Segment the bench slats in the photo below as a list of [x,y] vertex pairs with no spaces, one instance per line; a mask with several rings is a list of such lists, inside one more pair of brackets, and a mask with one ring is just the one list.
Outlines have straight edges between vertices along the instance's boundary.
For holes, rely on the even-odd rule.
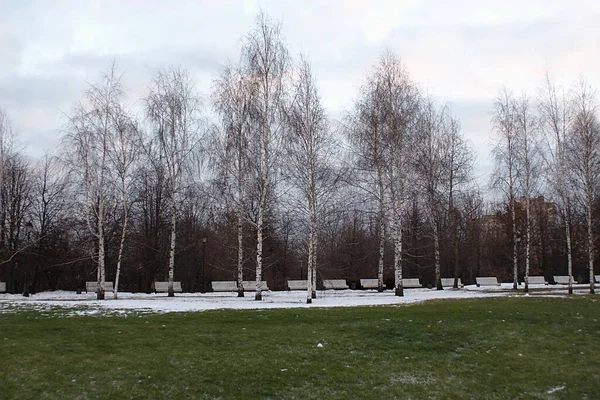
[[529,276],[528,279],[528,283],[531,284],[537,284],[548,285],[548,283],[546,280],[544,276]]
[[375,279],[370,278],[366,279],[360,279],[360,283],[364,290],[365,289],[378,289],[378,279]]
[[[97,282],[93,281],[89,282],[90,281],[86,282],[86,292],[96,292],[97,290]],[[114,292],[114,283],[111,281],[105,281],[104,286],[104,291],[107,292]]]
[[[256,281],[243,281],[243,287],[244,291],[255,291],[257,290],[256,285]],[[261,281],[261,290],[264,291],[268,291],[269,289],[267,283],[267,281]],[[237,287],[236,290],[237,292]]]
[[[162,282],[156,281],[154,285],[155,292],[160,293],[164,293],[168,292],[168,282]],[[181,282],[177,281],[173,281],[173,291],[178,293],[182,293],[182,291]]]
[[[453,287],[454,283],[454,278],[441,278],[441,282],[443,287]],[[461,278],[458,278],[458,287],[461,288],[465,286],[462,283]]]
[[345,280],[339,280],[341,279],[335,280],[336,279],[332,280],[323,280],[323,285],[325,290],[326,289],[343,290],[348,289],[348,285],[347,285]]
[[497,279],[496,277],[476,277],[476,282],[478,287],[481,286],[500,286],[500,284]]
[[421,288],[422,286],[419,279],[417,278],[403,278],[402,281],[403,288]]
[[289,280],[288,279],[287,284],[289,290],[307,290],[308,288],[308,280]]
[[211,283],[213,291],[216,292],[235,292],[238,290],[237,287],[237,282],[235,281],[212,281]]
[[[554,276],[554,280],[556,284],[563,284],[568,285],[569,281],[569,276]],[[573,278],[572,282],[573,284],[577,283]]]

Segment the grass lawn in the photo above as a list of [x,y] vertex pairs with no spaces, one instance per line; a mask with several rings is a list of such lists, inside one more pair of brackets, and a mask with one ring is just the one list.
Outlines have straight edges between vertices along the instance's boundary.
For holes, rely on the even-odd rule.
[[389,398],[480,399],[549,398],[600,399],[600,298],[596,296],[579,296],[567,298],[520,297],[429,302],[412,306],[248,311],[212,311],[193,313],[102,315],[76,316],[71,309],[53,309],[42,311],[19,309],[0,314],[0,399],[25,399],[210,398],[385,399]]

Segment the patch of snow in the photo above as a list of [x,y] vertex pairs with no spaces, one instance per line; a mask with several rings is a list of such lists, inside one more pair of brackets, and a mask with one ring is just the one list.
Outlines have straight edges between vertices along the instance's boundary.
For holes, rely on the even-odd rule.
[[551,394],[556,392],[561,391],[565,389],[565,388],[564,384],[563,386],[557,386],[552,388],[547,391],[547,394]]
[[[78,316],[83,315],[107,314],[125,317],[132,315],[140,316],[144,313],[169,312],[185,312],[224,309],[247,309],[251,310],[293,308],[299,309],[390,305],[399,306],[419,303],[432,300],[483,298],[506,296],[515,296],[515,290],[494,290],[484,289],[471,285],[461,290],[409,289],[404,291],[405,296],[395,296],[392,290],[380,293],[375,290],[339,290],[319,291],[312,304],[305,304],[305,291],[263,291],[263,301],[254,301],[253,296],[237,297],[237,293],[184,293],[169,298],[166,293],[152,294],[119,292],[119,299],[113,299],[108,296],[106,300],[96,300],[96,293],[77,294],[72,291],[58,291],[37,293],[27,297],[17,294],[0,293],[0,313],[11,313],[33,309],[44,312],[56,307],[73,309],[66,315]],[[566,290],[549,289],[539,295],[556,294],[566,296]],[[538,294],[534,292],[530,297],[535,298]]]

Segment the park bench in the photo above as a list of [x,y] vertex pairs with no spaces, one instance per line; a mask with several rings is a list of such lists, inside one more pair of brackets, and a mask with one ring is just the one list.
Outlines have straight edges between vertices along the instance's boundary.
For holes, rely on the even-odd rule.
[[[553,277],[556,284],[560,284],[567,285],[569,284],[569,276],[555,276]],[[572,282],[573,284],[577,283],[573,278]]]
[[[93,281],[89,282],[90,281],[86,282],[86,292],[96,292],[97,290],[97,282]],[[104,291],[107,292],[114,292],[114,283],[111,281],[106,281],[104,284]]]
[[[371,279],[360,279],[360,283],[363,289],[378,289],[378,284],[379,280],[377,279],[373,279],[369,278]],[[384,287],[385,289],[385,284]]]
[[531,284],[535,284],[548,285],[548,283],[545,278],[544,276],[529,276],[528,279],[528,283]]
[[[454,278],[441,278],[441,282],[443,287],[453,287],[454,283]],[[462,283],[461,278],[458,278],[458,287],[461,288],[465,286]]]
[[419,279],[417,278],[403,278],[402,281],[403,288],[421,288],[422,286]]
[[238,290],[236,281],[212,281],[211,283],[213,292],[234,292]]
[[6,282],[0,282],[0,292],[6,292]]
[[476,277],[476,283],[477,287],[484,286],[500,286],[500,284],[497,279],[496,277]]
[[[244,291],[255,291],[257,290],[256,285],[256,281],[243,281],[243,287]],[[264,291],[268,291],[269,289],[267,283],[267,281],[261,281],[261,290]]]
[[289,290],[307,290],[308,288],[308,280],[289,280],[288,279],[287,284]]
[[[156,281],[154,284],[154,289],[156,293],[164,293],[168,292],[168,288],[169,282],[162,282]],[[182,293],[182,291],[181,282],[177,281],[173,281],[173,291],[178,293]]]
[[323,286],[325,290],[329,289],[342,290],[347,289],[349,288],[345,280],[336,279],[330,280],[325,280],[324,278],[323,282]]

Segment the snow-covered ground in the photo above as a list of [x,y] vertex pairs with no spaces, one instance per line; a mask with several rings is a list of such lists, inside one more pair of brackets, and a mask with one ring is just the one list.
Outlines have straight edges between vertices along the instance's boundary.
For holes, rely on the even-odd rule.
[[[501,284],[503,286],[479,288],[474,285],[457,290],[451,289],[440,291],[428,289],[405,289],[404,297],[396,297],[391,290],[381,293],[371,290],[317,291],[317,297],[311,305],[306,304],[306,291],[279,292],[273,291],[263,292],[263,301],[254,301],[254,293],[248,292],[244,298],[238,298],[236,293],[183,293],[170,298],[165,294],[119,293],[119,299],[115,300],[110,292],[106,294],[106,300],[102,301],[95,300],[95,293],[79,294],[69,291],[41,292],[26,298],[21,295],[0,293],[0,313],[14,306],[41,309],[58,306],[78,309],[77,313],[116,312],[138,310],[152,312],[174,312],[197,311],[220,309],[256,309],[338,307],[411,304],[431,300],[477,298],[507,296],[524,296],[523,290],[513,292],[511,284]],[[566,286],[556,286],[530,285],[533,291],[531,296],[544,295],[566,295]],[[586,285],[578,285],[577,293],[585,293]]]

